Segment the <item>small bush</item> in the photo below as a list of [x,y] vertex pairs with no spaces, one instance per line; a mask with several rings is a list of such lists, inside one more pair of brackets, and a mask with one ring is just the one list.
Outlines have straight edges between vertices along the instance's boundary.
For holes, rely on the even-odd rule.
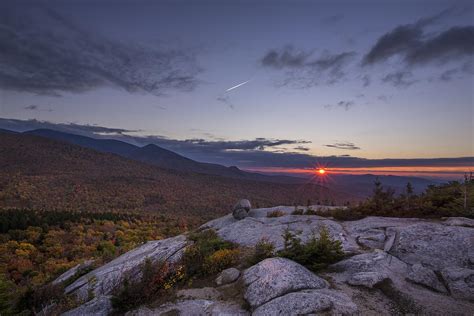
[[274,257],[275,253],[275,248],[273,244],[266,239],[261,239],[255,246],[254,253],[250,259],[249,260],[249,264],[252,265],[256,264],[264,259]]
[[184,278],[183,266],[179,265],[174,266],[168,263],[156,262],[147,259],[141,267],[141,275],[137,280],[130,276],[124,278],[123,284],[116,289],[111,301],[113,307],[116,312],[122,313],[142,305],[150,302],[158,296],[163,294]]
[[20,311],[24,311],[29,310],[36,314],[46,307],[52,304],[55,304],[59,306],[63,305],[68,304],[68,299],[64,293],[64,287],[61,285],[46,284],[35,288],[30,288],[23,293],[17,304],[16,308]]
[[206,258],[203,267],[205,273],[209,275],[216,274],[232,266],[237,264],[238,262],[240,251],[239,249],[222,249],[218,250],[211,255]]
[[212,229],[190,234],[189,239],[195,242],[194,244],[188,247],[185,252],[181,261],[184,267],[186,276],[188,278],[192,278],[196,276],[203,276],[220,272],[222,266],[228,267],[229,261],[234,265],[236,251],[232,252],[223,252],[223,250],[235,250],[236,247],[233,243],[222,240],[215,231]]
[[295,210],[290,214],[295,215],[302,215],[304,214],[304,210],[302,209],[297,209],[295,206]]
[[297,262],[305,266],[312,271],[318,271],[326,267],[330,264],[334,263],[342,259],[344,255],[342,248],[341,242],[337,240],[332,240],[326,227],[322,227],[319,238],[313,235],[309,241],[304,245],[301,240],[288,230],[283,234],[284,242],[284,249],[277,253],[279,256],[284,257]]
[[317,215],[317,212],[310,207],[309,206],[305,212],[305,215]]
[[285,215],[285,212],[284,212],[280,210],[274,210],[276,211],[272,211],[268,213],[267,212],[267,217],[269,218],[273,218],[280,217]]

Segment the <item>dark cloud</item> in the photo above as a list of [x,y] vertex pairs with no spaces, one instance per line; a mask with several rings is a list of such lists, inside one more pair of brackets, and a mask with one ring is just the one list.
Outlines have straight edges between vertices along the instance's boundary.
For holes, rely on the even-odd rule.
[[381,36],[369,51],[363,58],[363,64],[368,65],[382,62],[396,55],[400,56],[407,65],[420,65],[432,62],[437,62],[456,61],[460,58],[471,57],[474,53],[474,26],[456,26],[440,32],[436,34],[426,34],[425,27],[438,21],[445,16],[451,13],[453,9],[448,9],[434,16],[421,19],[412,24],[402,25],[398,26],[389,32]]
[[393,30],[379,38],[376,43],[364,57],[363,62],[365,65],[372,64],[383,61],[397,54],[405,53],[414,47],[420,45],[420,39],[423,34],[422,29],[416,24],[414,25],[408,25],[398,26]]
[[474,26],[465,26],[463,27],[453,27],[437,35],[422,42],[418,45],[410,49],[407,53],[405,59],[410,65],[429,63],[427,62],[437,61],[454,60],[468,56],[472,56],[474,53]]
[[343,143],[339,143],[327,144],[323,146],[339,149],[346,150],[358,150],[361,148],[357,146],[356,147],[354,143],[348,142],[341,142]]
[[4,89],[51,95],[59,95],[64,92],[81,92],[104,86],[118,87],[130,92],[144,92],[160,95],[169,90],[191,91],[198,83],[196,76],[200,70],[192,53],[186,51],[143,46],[128,42],[121,42],[102,37],[96,33],[88,32],[68,18],[50,8],[39,5],[14,5],[10,3],[0,5],[0,88]]
[[261,138],[253,140],[231,141],[211,141],[202,139],[180,140],[172,139],[162,136],[132,136],[138,131],[117,128],[113,128],[91,125],[67,124],[57,124],[32,120],[24,120],[4,119],[0,118],[0,128],[17,131],[23,131],[41,128],[48,128],[98,138],[116,139],[143,146],[152,143],[178,153],[195,160],[230,165],[236,165],[243,168],[248,167],[273,167],[296,168],[310,168],[320,163],[334,167],[376,167],[399,166],[474,166],[474,157],[419,159],[367,159],[343,155],[333,156],[316,156],[305,153],[287,152],[276,152],[261,149],[277,147],[283,145],[298,145],[309,143],[308,141],[288,140],[276,140]]
[[325,108],[330,109],[336,107],[342,108],[347,111],[352,107],[355,106],[355,102],[351,100],[345,101],[346,100],[341,100],[343,101],[340,101],[335,104],[328,104],[324,106]]
[[382,82],[391,84],[396,87],[401,88],[405,88],[410,86],[416,82],[417,80],[413,79],[413,74],[409,71],[399,71],[397,72],[391,73],[382,78]]
[[355,57],[356,53],[351,51],[333,54],[327,52],[315,57],[313,52],[306,52],[301,50],[297,50],[291,46],[286,46],[282,48],[270,50],[261,60],[261,65],[267,68],[284,71],[285,80],[279,85],[290,85],[299,88],[306,88],[323,84],[330,85],[342,80],[345,76],[344,67]]

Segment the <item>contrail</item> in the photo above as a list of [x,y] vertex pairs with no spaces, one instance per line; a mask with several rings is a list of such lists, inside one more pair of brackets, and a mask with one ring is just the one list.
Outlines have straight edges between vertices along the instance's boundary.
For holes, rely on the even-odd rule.
[[252,79],[248,80],[232,87],[227,89],[226,92],[228,92],[241,86],[246,84],[251,81],[251,80]]

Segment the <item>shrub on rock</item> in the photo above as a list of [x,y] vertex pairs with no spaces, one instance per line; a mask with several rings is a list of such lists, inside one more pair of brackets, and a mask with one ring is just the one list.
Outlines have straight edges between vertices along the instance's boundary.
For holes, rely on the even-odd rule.
[[209,275],[217,273],[237,263],[239,251],[233,243],[222,240],[213,229],[207,230],[192,234],[188,238],[194,242],[194,244],[188,247],[183,255],[182,262],[185,268],[186,277],[191,278],[197,276]]
[[174,265],[167,262],[153,262],[148,258],[141,267],[140,274],[138,278],[131,275],[125,277],[123,283],[115,289],[112,299],[112,306],[116,312],[124,312],[150,302],[159,295],[164,293],[184,278],[183,266],[179,265]]
[[327,266],[340,260],[344,257],[344,254],[340,240],[333,240],[330,236],[327,228],[323,227],[320,232],[319,238],[313,235],[306,244],[303,244],[300,238],[299,238],[288,230],[283,234],[284,242],[284,249],[278,252],[279,256],[287,258],[297,262],[305,266],[313,271],[317,271],[327,267]]
[[240,252],[240,249],[222,249],[218,250],[206,258],[203,267],[204,273],[209,275],[216,274],[232,266],[237,264]]
[[283,211],[279,210],[276,210],[269,212],[267,215],[268,218],[274,218],[283,216],[286,214]]
[[257,242],[254,248],[254,252],[252,256],[251,256],[249,260],[249,264],[253,265],[265,259],[270,258],[275,256],[275,248],[273,244],[271,242],[264,238],[261,239],[261,240]]

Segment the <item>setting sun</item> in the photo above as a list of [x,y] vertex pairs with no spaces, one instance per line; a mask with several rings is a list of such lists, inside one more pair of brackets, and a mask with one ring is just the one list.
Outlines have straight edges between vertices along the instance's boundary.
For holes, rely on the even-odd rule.
[[321,175],[325,174],[326,172],[326,170],[324,169],[319,169],[317,172]]

